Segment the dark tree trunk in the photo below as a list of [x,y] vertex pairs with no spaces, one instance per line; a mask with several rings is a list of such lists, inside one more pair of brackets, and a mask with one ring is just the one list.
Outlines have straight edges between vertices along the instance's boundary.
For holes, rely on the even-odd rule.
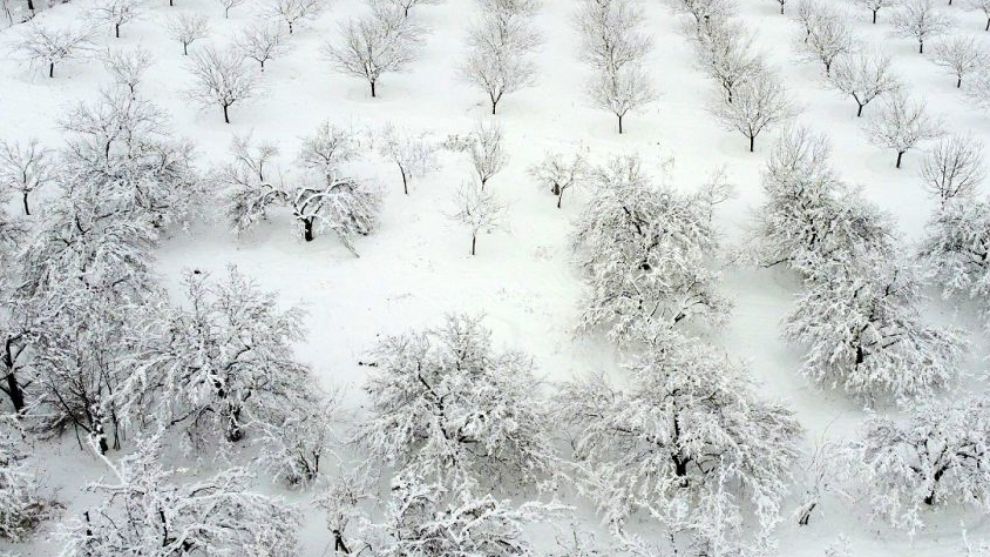
[[338,530],[334,529],[332,533],[334,537],[334,551],[339,552],[345,554],[350,554],[350,551],[345,544],[341,532]]
[[28,192],[23,192],[22,197],[23,208],[26,216],[31,216],[30,210],[29,203],[28,195],[29,196]]
[[230,124],[229,113],[228,111],[229,105],[225,104],[223,106],[223,111],[224,119],[225,123]]
[[3,389],[10,399],[16,413],[19,414],[25,409],[25,398],[23,390],[16,375],[15,368],[15,338],[9,336],[6,340],[2,357],[2,362],[7,374],[5,378],[6,387]]
[[183,53],[184,55],[188,55],[188,45],[187,43],[183,43]]
[[988,18],[987,23],[985,29],[985,31],[990,31],[990,18]]
[[924,43],[923,41],[919,41],[919,54],[923,54],[924,52]]
[[33,14],[35,9],[34,5],[33,0],[27,0],[27,2],[28,10]]
[[236,407],[231,409],[228,426],[226,434],[226,439],[231,442],[237,442],[243,439],[244,435],[240,422],[241,409]]
[[749,152],[753,153],[755,150],[755,136],[750,136],[749,139]]
[[265,60],[261,60],[259,61],[260,65],[260,69],[263,74],[265,70]]
[[54,62],[50,62],[49,65],[49,70],[48,74],[49,78],[53,78],[54,76],[54,69],[55,65]]
[[877,22],[877,10],[874,10],[873,12],[872,23],[875,25]]
[[818,503],[813,503],[802,511],[799,521],[799,526],[807,526],[810,521],[810,517],[813,511],[816,507]]
[[120,24],[116,24],[114,28],[115,28],[115,38],[120,38]]
[[859,104],[857,113],[857,117],[861,117],[865,105],[861,104]]
[[304,229],[304,238],[306,242],[311,242],[314,238],[314,233],[313,228],[314,222],[312,218],[303,219]]
[[618,128],[619,134],[623,134],[623,116],[619,114],[618,119]]
[[408,187],[408,178],[404,169],[400,164],[399,166],[400,172],[403,184],[404,194],[407,195],[409,194]]
[[562,205],[562,200],[564,192],[564,190],[560,188],[558,195],[557,208],[560,209]]
[[897,170],[901,168],[902,158],[904,154],[903,150],[902,152],[898,152],[896,166]]
[[476,244],[477,236],[473,234],[472,238],[471,249],[471,255],[474,256],[476,255]]
[[371,81],[370,84],[371,95],[374,99],[376,96],[376,85],[375,81]]

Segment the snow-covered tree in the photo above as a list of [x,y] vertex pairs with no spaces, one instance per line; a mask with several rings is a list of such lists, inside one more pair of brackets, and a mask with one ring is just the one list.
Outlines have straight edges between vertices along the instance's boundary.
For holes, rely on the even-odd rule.
[[62,128],[69,133],[69,147],[63,154],[63,165],[72,176],[71,182],[81,188],[93,189],[92,197],[100,200],[103,212],[128,213],[131,217],[161,228],[173,223],[184,223],[197,204],[204,184],[193,167],[193,154],[191,143],[173,139],[169,129],[166,114],[153,104],[121,88],[103,93],[96,102],[79,104],[63,118]]
[[895,90],[899,87],[898,81],[892,73],[890,68],[891,62],[889,58],[881,54],[866,52],[857,52],[839,57],[836,61],[830,77],[830,81],[835,89],[844,94],[852,97],[858,105],[857,117],[861,117],[865,107],[877,97]]
[[381,0],[391,4],[402,10],[404,16],[408,17],[413,8],[417,6],[438,4],[442,2],[442,0]]
[[142,47],[137,47],[108,50],[103,58],[104,65],[116,85],[128,89],[132,96],[137,96],[137,90],[143,79],[144,75],[153,62],[153,58],[150,52]]
[[169,20],[167,25],[171,38],[179,42],[182,46],[184,55],[188,55],[188,47],[197,40],[205,38],[209,32],[209,27],[207,19],[204,15],[192,12],[182,12]]
[[756,138],[766,129],[794,115],[794,108],[788,97],[788,92],[777,74],[766,69],[754,75],[735,88],[733,102],[719,102],[713,111],[727,129],[738,131],[748,139],[750,152],[754,152]]
[[528,526],[549,520],[563,507],[530,502],[515,507],[510,501],[497,499],[490,494],[478,496],[462,490],[455,490],[411,474],[407,474],[394,479],[384,523],[377,527],[383,539],[380,547],[374,547],[374,554],[384,557],[403,557],[409,555],[482,555],[494,557],[508,557],[534,555],[533,543],[525,531]]
[[594,68],[600,70],[611,68],[617,69],[627,64],[639,62],[649,51],[653,41],[643,30],[644,16],[641,9],[632,0],[582,0],[576,19],[582,42],[581,52],[582,58]]
[[0,414],[0,540],[15,542],[21,542],[36,528],[39,523],[52,515],[53,503],[41,494],[41,486],[34,472],[25,461],[29,455],[24,447],[24,435],[16,419],[12,416]]
[[365,79],[369,84],[372,98],[377,96],[377,84],[383,74],[401,71],[415,59],[417,45],[419,41],[419,32],[404,15],[402,11],[383,5],[375,5],[372,13],[360,19],[352,19],[341,27],[342,38],[336,43],[328,43],[325,48],[326,54],[333,64],[336,70],[342,73]]
[[[30,382],[30,369],[28,365],[31,353],[33,317],[30,303],[17,296],[14,281],[17,266],[9,265],[0,274],[0,391],[9,401],[14,413],[19,415],[26,412],[28,401],[27,386]],[[15,256],[12,244],[19,244],[25,232],[17,223],[9,223],[0,215],[0,256],[6,261],[13,261]]]
[[259,428],[255,442],[260,448],[257,461],[273,474],[274,479],[294,487],[307,487],[317,480],[334,453],[331,447],[333,428],[340,419],[339,397],[334,394],[325,394],[317,392],[281,409],[280,413],[254,423],[253,427]]
[[278,25],[267,22],[257,22],[243,30],[236,40],[237,48],[247,57],[259,63],[261,71],[264,72],[266,62],[282,54],[286,48],[284,35],[282,30]]
[[404,194],[409,195],[409,183],[435,170],[437,162],[436,153],[440,146],[432,137],[425,133],[415,133],[397,128],[393,125],[389,124],[371,139],[379,155],[396,165],[399,171],[402,181]]
[[54,157],[54,153],[49,149],[42,147],[37,140],[32,140],[25,144],[13,143],[5,141],[0,141],[0,189],[5,189],[20,196],[23,209],[25,215],[30,215],[29,195],[45,186],[54,182],[56,178],[56,171]]
[[562,199],[566,191],[573,187],[586,182],[590,176],[590,171],[586,158],[585,150],[581,149],[575,151],[572,156],[566,157],[559,153],[547,153],[541,162],[530,167],[529,173],[537,182],[541,189],[548,190],[557,197],[557,209],[561,208]]
[[[271,0],[268,10],[271,15],[276,18],[285,23],[289,34],[293,34],[294,30],[307,21],[315,18],[325,8],[325,4],[324,0]],[[224,0],[228,2],[231,0]]]
[[480,318],[464,315],[448,315],[442,325],[383,339],[373,351],[369,365],[371,370],[365,389],[370,398],[369,416],[358,428],[358,440],[370,453],[370,460],[460,490],[480,486],[484,489],[501,489],[508,485],[542,485],[553,477],[556,459],[548,433],[544,401],[539,398],[538,380],[533,373],[533,364],[528,356],[516,351],[495,351],[490,331],[482,325]]
[[903,424],[882,416],[874,416],[866,421],[852,451],[864,466],[863,482],[869,494],[869,501],[874,513],[896,526],[912,531],[923,525],[923,513],[925,509],[953,504],[976,509],[982,514],[990,511],[990,477],[987,472],[990,461],[990,409],[986,397],[971,396],[944,402],[925,402],[915,409]]
[[656,94],[648,76],[642,67],[637,64],[627,64],[617,68],[600,69],[589,85],[589,94],[595,106],[609,111],[617,117],[619,134],[624,133],[624,118],[629,112],[656,100]]
[[925,43],[931,39],[944,34],[951,28],[951,20],[935,7],[932,0],[904,0],[898,9],[894,12],[893,23],[895,33],[899,36],[916,40],[919,47],[919,53],[924,53]]
[[342,243],[354,256],[358,256],[353,240],[355,236],[365,236],[371,233],[377,225],[379,211],[381,203],[381,193],[377,188],[352,178],[338,176],[322,177],[309,182],[304,180],[300,185],[287,192],[286,201],[302,229],[304,241],[312,241],[319,232],[334,232]]
[[[750,531],[764,536],[779,520],[781,498],[787,493],[802,429],[790,411],[778,404],[761,400],[747,372],[705,343],[674,337],[651,346],[626,366],[629,376],[619,385],[598,375],[564,385],[555,402],[557,421],[570,426],[570,438],[575,454],[579,490],[592,499],[605,520],[619,531],[633,515],[647,514],[660,522],[669,534],[687,534],[708,546],[708,555],[727,555],[743,546]],[[756,529],[745,517],[756,517]]]
[[928,152],[922,165],[921,174],[926,187],[939,201],[943,208],[947,202],[955,198],[970,199],[980,185],[985,176],[983,143],[969,134],[953,134],[939,140]]
[[795,483],[801,488],[800,504],[794,513],[799,526],[806,526],[811,523],[812,515],[821,514],[820,509],[828,496],[835,494],[846,495],[843,487],[849,479],[850,466],[845,453],[845,446],[836,442],[823,439],[818,439],[809,451],[804,454],[798,464]]
[[203,447],[219,440],[238,443],[257,423],[276,424],[285,422],[288,413],[302,404],[311,402],[311,371],[296,359],[291,345],[303,337],[302,312],[295,308],[280,311],[276,293],[263,291],[250,279],[230,266],[227,278],[215,281],[205,272],[186,273],[183,282],[187,306],[160,305],[131,336],[136,349],[132,364],[135,369],[122,383],[116,395],[120,415],[138,426],[179,427],[187,434],[194,447]]
[[853,0],[856,5],[858,5],[867,10],[872,14],[872,23],[875,24],[877,23],[878,12],[885,8],[894,7],[899,4],[899,0]]
[[88,485],[87,490],[103,498],[102,503],[83,512],[83,518],[72,521],[60,534],[65,543],[60,556],[65,557],[88,557],[96,555],[163,557],[177,556],[242,555],[246,557],[289,557],[297,554],[295,533],[300,521],[299,513],[276,499],[249,490],[252,475],[244,468],[233,468],[222,471],[211,477],[191,479],[183,478],[179,471],[167,469],[161,464],[162,440],[155,438],[139,443],[137,451],[122,458],[116,463],[103,459],[110,473],[110,479]]
[[824,7],[827,5],[815,2],[805,1],[800,6],[815,6],[813,13],[807,14],[806,29],[801,46],[808,58],[823,65],[827,77],[831,74],[832,65],[839,56],[849,53],[854,47],[855,43],[851,29],[843,14],[832,8]]
[[540,41],[540,37],[530,24],[528,15],[504,10],[486,12],[482,19],[472,27],[468,40],[469,46],[468,56],[460,70],[465,80],[483,90],[488,97],[493,116],[503,96],[533,85],[535,81],[535,65],[528,57]]
[[[353,131],[342,127],[332,125],[328,121],[322,123],[313,134],[304,140],[298,156],[299,163],[308,170],[325,178],[329,178],[340,172],[342,164],[352,160],[358,156],[358,142]],[[263,170],[259,167],[258,174],[262,174]],[[270,146],[262,149],[270,151]]]
[[451,136],[445,143],[445,147],[451,150],[466,153],[479,180],[483,189],[492,178],[505,167],[509,159],[502,145],[503,135],[501,126],[496,122],[490,122],[480,121],[470,134],[463,136]]
[[229,19],[230,13],[231,10],[247,2],[247,0],[216,0],[217,2],[223,10],[225,19]]
[[594,72],[588,87],[589,95],[596,106],[610,111],[617,116],[619,133],[623,133],[623,119],[628,112],[654,100],[656,95],[642,64],[642,59],[650,50],[653,40],[642,31],[643,13],[631,0],[584,0],[578,14],[577,23],[582,36],[582,56],[591,66]]
[[982,12],[986,20],[985,31],[990,31],[990,0],[969,0],[967,7],[972,10]]
[[990,61],[985,50],[971,37],[955,36],[941,41],[935,44],[932,49],[933,61],[938,65],[944,68],[956,78],[956,87],[961,89],[964,77],[975,73],[985,68]]
[[454,206],[456,211],[452,217],[467,227],[471,234],[471,247],[470,254],[475,257],[478,236],[483,233],[491,233],[501,225],[505,208],[498,202],[493,192],[484,190],[484,185],[474,181],[463,182],[455,195]]
[[927,233],[921,247],[921,257],[927,264],[937,283],[941,285],[945,296],[958,296],[972,300],[983,314],[986,325],[990,329],[990,306],[987,302],[990,297],[990,203],[964,193],[954,198],[949,198],[929,223]]
[[221,106],[225,123],[230,123],[229,108],[235,104],[245,101],[253,95],[256,85],[256,74],[246,67],[244,56],[232,48],[217,50],[211,47],[198,50],[193,56],[190,68],[196,84],[190,92],[193,98],[205,106]]
[[853,266],[845,260],[822,266],[820,278],[798,297],[795,310],[787,317],[785,337],[808,347],[801,372],[817,382],[838,388],[871,402],[888,399],[901,403],[910,398],[925,396],[942,387],[954,376],[964,345],[956,331],[925,325],[919,304],[923,297],[917,270],[910,265],[887,261],[863,261]]
[[62,28],[55,28],[47,26],[32,20],[26,27],[23,33],[13,45],[12,54],[30,64],[44,70],[50,79],[54,77],[55,66],[65,61],[75,59],[86,53],[91,45],[91,34],[89,29],[68,27]]
[[896,168],[901,168],[903,155],[922,141],[934,139],[942,135],[941,122],[927,114],[925,103],[908,97],[898,90],[883,99],[879,112],[867,123],[866,129],[871,141],[876,145],[894,150],[897,154]]
[[727,102],[732,104],[736,87],[751,78],[764,67],[762,58],[753,51],[753,35],[735,20],[716,19],[707,21],[700,29],[695,45],[698,65],[704,71],[719,85]]
[[614,159],[609,165],[596,171],[591,179],[592,195],[577,223],[575,242],[580,264],[590,284],[579,328],[586,331],[605,327],[612,339],[624,343],[653,338],[681,322],[701,321],[718,324],[728,310],[729,302],[716,291],[720,275],[710,267],[710,259],[718,247],[716,233],[711,224],[712,201],[705,192],[693,195],[679,193],[666,186],[658,186],[644,172],[637,157]]
[[139,18],[143,15],[143,5],[137,0],[96,0],[91,12],[91,17],[98,22],[110,26],[113,30],[115,37],[119,39],[120,35],[121,27],[127,23]]
[[771,154],[763,179],[763,190],[766,200],[757,211],[752,245],[757,263],[766,267],[784,264],[809,278],[817,272],[823,262],[885,259],[893,255],[893,233],[889,218],[836,178],[829,164],[830,148],[827,137],[803,127],[795,127],[783,133]]

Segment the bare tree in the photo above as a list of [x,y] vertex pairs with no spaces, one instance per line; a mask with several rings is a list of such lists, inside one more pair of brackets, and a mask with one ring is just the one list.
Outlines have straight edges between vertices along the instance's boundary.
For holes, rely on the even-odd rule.
[[339,72],[366,79],[369,84],[372,98],[377,96],[376,85],[383,73],[401,71],[415,59],[415,47],[418,41],[418,33],[400,11],[380,5],[373,8],[373,13],[358,20],[351,20],[342,27],[343,38],[339,44],[327,44],[325,52]]
[[142,47],[108,50],[103,58],[104,65],[116,84],[127,89],[132,96],[136,95],[138,87],[145,73],[152,63],[152,56],[150,52]]
[[903,155],[921,141],[938,137],[942,133],[940,122],[927,114],[924,102],[911,99],[901,92],[896,92],[885,99],[878,114],[867,125],[867,131],[872,142],[876,145],[893,149],[897,154],[896,168],[900,169]]
[[650,81],[649,77],[639,64],[628,64],[618,68],[607,68],[600,70],[597,76],[590,85],[590,94],[596,106],[612,112],[617,118],[619,134],[624,133],[624,118],[630,111],[656,100],[656,93]]
[[508,157],[502,146],[502,128],[496,123],[486,124],[482,121],[472,133],[468,142],[467,151],[471,158],[472,165],[478,177],[483,190],[490,179],[504,168],[508,161]]
[[229,19],[230,10],[243,4],[248,0],[216,0],[223,9],[225,18]]
[[498,202],[492,192],[485,190],[483,185],[472,180],[463,183],[457,192],[455,202],[457,213],[453,216],[471,231],[471,256],[476,255],[476,247],[478,235],[483,232],[490,233],[499,226],[504,209]]
[[897,89],[899,85],[890,68],[891,60],[882,54],[863,52],[859,52],[840,57],[836,62],[830,81],[837,90],[852,97],[858,105],[857,117],[861,117],[865,107],[877,97]]
[[13,56],[23,58],[27,63],[47,69],[48,78],[53,78],[56,64],[78,57],[89,49],[91,45],[89,30],[74,28],[53,28],[33,21],[26,26],[25,31],[14,45],[12,50]]
[[264,72],[266,62],[281,54],[286,48],[284,42],[285,38],[282,29],[278,25],[266,22],[256,22],[242,32],[236,42],[237,48],[243,52],[245,56],[259,63],[262,72]]
[[954,36],[935,44],[932,50],[933,60],[936,64],[944,68],[957,78],[956,87],[961,89],[964,76],[970,75],[986,67],[989,60],[986,52],[972,37],[960,36]]
[[3,141],[0,141],[0,188],[18,193],[21,197],[24,214],[30,216],[29,194],[55,181],[57,174],[52,151],[41,146],[37,140],[32,140],[25,145]]
[[209,31],[209,27],[206,17],[201,14],[189,12],[183,12],[168,21],[168,29],[171,37],[182,45],[184,55],[188,55],[188,47],[195,41],[206,37]]
[[269,9],[271,14],[277,17],[286,23],[289,34],[293,33],[295,28],[305,21],[314,18],[321,12],[324,7],[323,0],[274,0]]
[[540,37],[531,27],[526,16],[507,11],[487,12],[482,21],[473,27],[469,38],[470,52],[460,72],[468,82],[481,88],[489,98],[492,114],[496,114],[496,107],[504,95],[534,84],[535,66],[528,56],[540,42]]
[[893,19],[894,31],[898,36],[915,39],[919,46],[919,53],[924,53],[924,46],[926,41],[934,37],[944,34],[951,26],[950,20],[933,5],[932,0],[905,0],[904,4],[896,11]]
[[872,15],[872,23],[876,25],[878,13],[881,9],[889,7],[896,6],[899,0],[853,0],[856,4],[870,11]]
[[928,153],[922,165],[921,174],[926,188],[939,199],[942,207],[951,199],[959,197],[968,198],[975,192],[986,175],[983,151],[983,143],[970,134],[956,134],[940,139]]
[[115,38],[120,38],[120,30],[123,25],[138,18],[142,15],[142,6],[138,0],[97,0],[92,10],[91,15],[97,21],[110,25],[114,32]]
[[737,89],[733,103],[719,102],[713,112],[719,117],[727,128],[737,130],[749,139],[749,152],[755,151],[755,140],[763,130],[792,116],[794,109],[788,97],[788,93],[778,76],[768,69],[760,74],[744,82]]
[[205,105],[218,105],[222,108],[225,123],[230,123],[229,110],[231,106],[248,98],[253,94],[256,83],[254,74],[245,67],[243,57],[232,49],[220,51],[208,46],[194,54],[191,69],[196,82],[195,87],[191,92],[194,99]]

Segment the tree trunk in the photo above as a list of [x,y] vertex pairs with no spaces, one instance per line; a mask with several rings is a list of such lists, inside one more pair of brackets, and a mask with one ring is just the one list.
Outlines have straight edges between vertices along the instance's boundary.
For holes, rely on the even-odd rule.
[[184,55],[188,55],[188,45],[187,43],[183,43],[183,53]]
[[985,29],[985,31],[990,31],[990,18],[988,18],[987,23]]
[[924,54],[924,43],[923,41],[919,41],[919,54]]
[[30,210],[29,203],[28,195],[29,196],[28,192],[23,192],[22,197],[23,208],[26,216],[31,216]]
[[872,23],[875,25],[877,22],[877,10],[874,10],[873,12]]
[[54,62],[50,62],[49,65],[49,70],[48,74],[49,78],[53,78],[54,76],[54,69],[55,65]]
[[818,503],[812,503],[804,508],[800,515],[799,522],[798,522],[800,526],[807,526],[810,521],[810,517],[813,511],[816,507]]
[[240,408],[231,408],[226,436],[227,440],[231,442],[237,442],[243,439],[244,434],[239,420],[241,413]]
[[260,69],[263,74],[265,70],[265,60],[260,60]]
[[562,200],[564,192],[564,190],[560,189],[558,195],[557,208],[560,209],[562,205]]
[[115,38],[119,39],[120,37],[120,24],[116,24],[115,27]]
[[407,195],[409,194],[408,187],[408,179],[404,169],[400,164],[399,167],[403,184],[404,194]]
[[623,116],[619,114],[618,119],[618,128],[619,134],[623,134]]
[[28,10],[33,14],[35,9],[34,5],[33,0],[27,0],[27,2]]
[[304,229],[304,238],[306,242],[310,242],[314,240],[313,225],[314,223],[312,218],[303,219]]
[[376,85],[375,81],[370,82],[371,95],[374,99],[376,96]]
[[223,106],[223,111],[224,119],[225,123],[230,124],[229,113],[228,111],[229,105],[225,104]]
[[865,105],[859,104],[857,113],[857,117],[861,117]]
[[477,236],[476,234],[472,236],[471,251],[471,255],[474,256],[476,255],[476,244]]
[[350,551],[344,543],[342,535],[340,531],[336,529],[332,531],[334,538],[334,551],[339,552],[345,554],[350,554]]
[[961,88],[962,81],[962,77],[960,75],[957,80],[957,88]]
[[749,139],[749,152],[753,153],[755,150],[755,136],[750,136]]
[[491,113],[492,115],[496,115],[496,110],[498,101],[497,101],[493,99],[491,103]]
[[23,391],[17,379],[17,377],[13,369],[9,369],[6,378],[6,390],[8,395],[15,410],[15,414],[20,415],[25,407],[25,399]]
[[902,158],[904,154],[903,150],[902,152],[898,152],[896,166],[897,170],[901,168]]

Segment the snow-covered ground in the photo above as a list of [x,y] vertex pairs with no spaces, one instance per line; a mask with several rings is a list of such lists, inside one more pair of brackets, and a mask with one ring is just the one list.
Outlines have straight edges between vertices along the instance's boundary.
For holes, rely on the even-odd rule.
[[[469,256],[470,235],[454,218],[454,192],[472,171],[462,154],[442,153],[435,171],[413,182],[406,197],[396,168],[369,152],[360,169],[386,191],[380,228],[356,241],[357,259],[330,234],[303,243],[284,214],[237,238],[223,219],[220,192],[204,202],[205,216],[167,240],[158,251],[157,271],[168,286],[176,288],[185,268],[220,272],[230,263],[280,295],[282,303],[305,307],[308,338],[297,350],[326,387],[344,388],[349,406],[359,407],[366,368],[357,364],[380,336],[433,325],[447,312],[482,312],[498,343],[532,355],[539,374],[552,382],[618,367],[619,354],[602,336],[574,334],[584,282],[573,262],[572,223],[589,196],[580,188],[570,191],[559,211],[551,194],[536,185],[526,171],[550,150],[568,151],[584,145],[596,164],[618,154],[639,153],[653,174],[665,177],[677,189],[693,191],[722,166],[736,196],[718,207],[716,218],[730,255],[738,250],[743,230],[761,199],[761,173],[779,126],[758,138],[756,153],[749,153],[744,136],[722,128],[709,109],[716,98],[715,86],[698,67],[680,18],[661,0],[641,2],[655,45],[644,61],[660,100],[630,114],[623,135],[616,134],[613,115],[590,106],[584,92],[589,70],[578,57],[579,37],[572,23],[576,1],[544,0],[534,22],[545,38],[535,57],[538,68],[536,85],[507,96],[498,107],[510,163],[490,184],[507,211],[505,228],[480,237],[477,256]],[[155,56],[143,89],[148,98],[169,112],[174,132],[195,142],[200,168],[205,172],[227,164],[232,137],[247,133],[278,144],[288,165],[302,140],[324,121],[361,130],[390,123],[443,136],[470,131],[489,112],[485,96],[458,77],[468,26],[480,13],[476,1],[456,0],[417,7],[412,16],[427,32],[418,56],[405,72],[385,75],[372,99],[364,81],[336,73],[322,52],[326,42],[337,37],[340,23],[366,9],[360,0],[335,0],[320,16],[294,31],[286,53],[266,64],[259,95],[231,109],[231,125],[224,124],[218,107],[202,110],[189,99],[189,61],[164,25],[175,13],[194,12],[209,17],[210,35],[190,48],[224,44],[263,10],[259,0],[234,9],[229,20],[212,0],[147,0],[144,16],[124,26],[120,40],[104,29],[97,42],[112,47],[143,45]],[[798,59],[799,26],[769,0],[739,0],[739,18],[757,36],[757,46],[781,75],[801,114],[795,119],[831,136],[834,164],[843,180],[862,186],[865,196],[893,214],[905,246],[919,239],[934,205],[917,178],[922,151],[908,152],[902,170],[894,169],[894,154],[870,144],[851,99],[838,94],[823,78],[818,65]],[[765,396],[783,400],[806,429],[806,445],[822,436],[845,440],[867,412],[845,394],[824,389],[798,374],[803,351],[781,340],[781,323],[801,285],[791,274],[739,265],[725,270],[724,292],[735,304],[728,324],[712,339],[733,357],[747,361]],[[913,538],[869,520],[868,502],[835,499],[805,528],[788,517],[777,530],[781,556],[819,556],[840,534],[848,537],[855,556],[938,556],[961,555],[960,521],[965,520],[971,542],[990,538],[988,518],[943,511]],[[51,147],[62,144],[59,118],[77,101],[94,98],[109,78],[99,60],[66,62],[51,80],[4,53],[0,58],[0,139],[39,139]],[[868,12],[839,0],[832,0],[848,11],[858,37],[893,57],[895,73],[943,119],[945,128],[990,139],[990,118],[954,87],[954,79],[918,52],[912,40],[892,38],[882,10],[879,25],[870,25]],[[79,488],[102,473],[100,464],[68,438],[56,447],[43,443],[45,478],[67,505],[66,519],[86,501]],[[923,314],[931,322],[957,324],[971,333],[966,369],[973,374],[946,395],[985,389],[982,374],[987,347],[973,311],[934,299]],[[317,513],[309,513],[302,537],[304,557],[327,555],[328,536]],[[39,13],[43,23],[68,24],[85,19],[91,0],[74,0]],[[942,9],[957,22],[953,33],[983,35],[982,15],[954,6]],[[57,541],[44,539],[56,526],[46,523],[38,539],[16,550],[39,556],[57,553]],[[11,50],[24,24],[0,31],[0,53]],[[308,494],[287,494],[308,507]],[[791,512],[798,500],[788,499],[784,512]]]

